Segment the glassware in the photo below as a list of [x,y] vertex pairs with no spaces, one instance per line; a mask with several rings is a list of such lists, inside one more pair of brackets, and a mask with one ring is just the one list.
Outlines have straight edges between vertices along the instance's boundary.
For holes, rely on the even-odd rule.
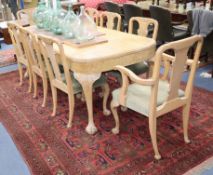
[[61,8],[61,2],[58,0],[57,1],[56,9],[53,10],[53,15],[51,29],[52,30],[54,34],[61,35],[62,33],[63,24],[63,20],[65,17],[67,12]]
[[72,5],[69,5],[68,10],[68,12],[63,21],[63,35],[67,38],[73,38],[75,34],[74,33],[74,28],[77,28],[79,25],[80,21],[79,19],[75,14],[72,9]]
[[46,9],[43,16],[44,16],[43,19],[43,21],[44,29],[49,31],[50,29],[51,31],[51,26],[53,19],[53,9],[51,7],[51,2],[52,1],[48,0],[48,2],[46,6]]
[[74,29],[75,36],[77,40],[78,41],[82,41],[89,40],[94,38],[96,33],[97,33],[97,28],[95,23],[91,17],[90,19],[90,17],[85,11],[85,10],[84,6],[81,6],[80,9],[80,16],[79,14],[80,23],[78,27],[77,27],[75,31]]
[[44,13],[46,10],[46,5],[45,1],[40,1],[38,4],[38,5],[34,13],[33,14],[33,19],[35,22],[35,23],[38,28],[44,28],[44,23],[43,25],[44,17]]

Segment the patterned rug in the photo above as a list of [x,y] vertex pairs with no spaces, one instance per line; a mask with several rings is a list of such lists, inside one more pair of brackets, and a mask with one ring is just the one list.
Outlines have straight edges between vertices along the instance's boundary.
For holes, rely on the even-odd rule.
[[[89,175],[102,174],[119,175],[130,174],[139,175],[143,174],[152,175],[179,175],[194,167],[212,156],[213,156],[213,93],[196,88],[193,90],[193,94],[190,118],[190,126],[189,133],[191,140],[191,144],[185,144],[183,140],[181,116],[181,111],[177,110],[163,117],[158,119],[158,145],[163,158],[159,161],[153,160],[153,151],[150,139],[148,127],[148,119],[130,110],[126,112],[119,111],[121,118],[121,129],[119,135],[113,135],[110,130],[114,125],[114,121],[111,115],[107,117],[103,116],[101,109],[102,99],[94,94],[94,119],[99,131],[94,135],[88,135],[84,130],[87,124],[87,112],[85,104],[76,98],[76,102],[73,126],[71,129],[66,129],[68,111],[67,100],[67,96],[61,92],[58,96],[58,113],[56,117],[50,117],[52,104],[50,92],[49,91],[48,105],[44,108],[41,107],[42,99],[42,88],[39,86],[39,98],[33,99],[31,94],[27,93],[27,82],[21,88],[18,84],[18,72],[11,72],[0,76],[0,120],[10,133],[13,139],[29,166],[33,174],[38,175],[47,175],[51,174],[64,175]],[[115,87],[114,83],[110,82],[111,86]]]
[[0,67],[7,66],[13,64],[17,63],[16,62],[16,59],[14,57],[15,52],[14,49],[10,49],[6,50],[0,51]]

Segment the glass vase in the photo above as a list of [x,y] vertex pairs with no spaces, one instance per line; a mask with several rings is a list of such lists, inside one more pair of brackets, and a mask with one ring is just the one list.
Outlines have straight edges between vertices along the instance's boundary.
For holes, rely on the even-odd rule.
[[94,38],[96,33],[97,33],[97,28],[95,23],[91,17],[86,13],[84,6],[81,6],[80,9],[80,13],[79,17],[80,23],[78,27],[74,32],[75,32],[75,36],[78,41],[82,41],[89,40]]
[[63,34],[65,37],[66,38],[74,38],[74,28],[77,28],[79,25],[80,21],[79,19],[75,14],[72,9],[72,5],[71,4],[68,8],[68,12],[63,21]]
[[63,21],[67,13],[66,11],[61,8],[61,2],[58,0],[57,1],[56,9],[53,10],[53,15],[51,29],[52,30],[54,34],[59,35],[61,35],[63,31]]
[[44,28],[44,22],[43,24],[44,20],[44,13],[46,10],[46,5],[45,1],[41,1],[38,3],[38,7],[37,5],[35,12],[33,14],[33,19],[35,23],[38,28]]

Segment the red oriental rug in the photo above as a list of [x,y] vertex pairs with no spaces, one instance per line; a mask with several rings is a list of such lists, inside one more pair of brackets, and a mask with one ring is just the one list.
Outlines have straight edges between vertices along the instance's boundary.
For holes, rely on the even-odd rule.
[[7,66],[13,64],[17,63],[16,62],[15,56],[14,58],[15,53],[14,49],[9,49],[7,50],[0,51],[0,67]]
[[[42,87],[39,88],[39,99],[33,99],[31,94],[27,93],[27,82],[21,88],[18,84],[18,72],[12,72],[0,76],[0,120],[10,133],[15,143],[25,159],[31,170],[32,174],[39,175],[48,175],[52,174],[63,175],[91,175],[100,174],[121,175],[138,174],[178,175],[183,173],[199,164],[212,156],[213,156],[213,93],[196,88],[194,89],[191,109],[189,133],[191,140],[191,144],[185,144],[183,140],[181,114],[179,109],[163,117],[158,119],[158,145],[163,158],[159,161],[153,160],[153,152],[148,129],[148,119],[130,110],[126,112],[119,112],[121,117],[121,129],[119,135],[113,135],[110,130],[115,125],[112,116],[104,117],[101,111],[101,105],[102,99],[94,94],[94,119],[99,131],[94,135],[88,135],[84,130],[87,124],[87,112],[85,104],[76,98],[76,102],[73,127],[67,130],[66,125],[68,112],[67,97],[64,93],[59,94],[59,102],[58,113],[56,117],[51,117],[51,96],[49,92],[48,105],[44,108],[41,107],[42,99]],[[110,86],[115,87],[112,81]]]

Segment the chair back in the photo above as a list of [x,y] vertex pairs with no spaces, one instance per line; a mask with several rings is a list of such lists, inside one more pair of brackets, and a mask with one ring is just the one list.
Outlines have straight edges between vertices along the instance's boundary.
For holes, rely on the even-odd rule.
[[[155,79],[157,83],[158,82],[161,62],[166,60],[170,62],[172,62],[170,71],[167,72],[171,72],[166,76],[168,77],[169,85],[168,97],[166,102],[169,106],[170,104],[168,103],[178,97],[178,92],[180,88],[180,84],[184,70],[185,66],[189,61],[190,63],[190,71],[187,84],[185,90],[185,94],[183,95],[187,98],[190,98],[192,92],[193,82],[201,50],[203,41],[203,37],[196,35],[191,37],[177,41],[168,43],[169,44],[165,44],[158,48],[158,49],[155,56],[155,63],[153,71],[153,79]],[[189,60],[188,55],[189,48],[196,44],[194,58]],[[167,55],[165,52],[169,50],[173,50],[174,54],[174,56]],[[155,92],[157,95],[157,88],[158,84],[159,83],[155,84]],[[154,97],[157,98],[157,96]]]
[[[44,35],[39,35],[37,36],[38,40],[38,44],[41,50],[41,52],[44,58],[46,67],[47,67],[48,75],[51,83],[54,83],[61,87],[61,89],[69,88],[70,91],[73,92],[73,88],[72,83],[71,76],[68,65],[67,59],[65,56],[64,52],[63,43],[62,42],[52,38],[48,37]],[[60,68],[60,64],[61,66],[62,64],[64,73],[62,71]]]
[[15,48],[16,55],[18,60],[27,61],[27,58],[25,49],[23,43],[24,43],[24,39],[21,35],[20,32],[20,28],[22,28],[21,26],[12,22],[9,22],[7,23],[9,32],[12,40],[13,45]]
[[130,33],[134,33],[134,23],[137,23],[139,27],[137,29],[137,33],[135,34],[139,34],[138,35],[147,37],[149,34],[149,28],[152,27],[152,34],[151,39],[152,37],[155,41],[157,37],[158,27],[158,22],[155,20],[150,18],[138,17],[132,17],[131,19],[130,17],[129,23],[129,27],[128,32]]
[[129,23],[130,18],[135,17],[142,17],[143,15],[142,7],[141,9],[139,6],[132,4],[125,4],[123,5],[124,17],[126,22]]
[[112,3],[114,2],[106,1],[108,2],[104,2],[104,5],[106,9],[108,12],[112,12],[116,13],[121,14],[121,9],[117,3]]
[[35,24],[33,20],[33,15],[35,8],[29,8],[27,9],[22,9],[17,12],[17,17],[18,21],[20,21],[22,23],[26,24],[33,25]]
[[23,44],[27,51],[29,55],[29,59],[30,65],[31,65],[33,70],[42,74],[42,76],[46,76],[45,65],[41,51],[40,46],[39,48],[37,37],[31,32],[30,32],[24,28],[21,28],[20,30],[20,34],[21,34],[24,39],[25,37],[25,39]]
[[91,20],[92,18],[98,27],[99,24],[99,11],[97,9],[93,8],[87,7],[85,10],[87,14],[91,17]]
[[158,41],[167,42],[173,41],[174,36],[173,31],[172,24],[172,20],[170,11],[164,8],[157,6],[155,6],[151,5],[150,8],[151,17],[158,21],[159,26],[157,38]]
[[110,12],[104,11],[106,12],[101,12],[100,17],[100,26],[102,27],[106,26],[108,29],[112,29],[120,31],[121,29],[121,16],[117,13]]

